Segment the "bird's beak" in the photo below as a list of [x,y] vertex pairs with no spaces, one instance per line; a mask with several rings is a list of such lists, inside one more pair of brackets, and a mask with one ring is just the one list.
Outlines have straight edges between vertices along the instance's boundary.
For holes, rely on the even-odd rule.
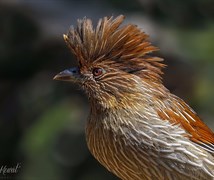
[[80,75],[79,68],[77,67],[72,67],[74,68],[67,69],[59,73],[55,76],[54,77],[53,79],[55,80],[68,81],[75,81],[79,79],[80,79]]

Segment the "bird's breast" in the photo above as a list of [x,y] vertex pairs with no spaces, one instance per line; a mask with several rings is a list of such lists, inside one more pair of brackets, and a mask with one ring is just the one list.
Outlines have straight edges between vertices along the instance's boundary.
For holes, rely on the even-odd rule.
[[185,131],[178,126],[176,126],[169,124],[165,121],[161,121],[157,125],[157,118],[151,119],[147,119],[143,116],[136,118],[137,116],[130,121],[126,119],[125,113],[122,114],[118,120],[118,116],[103,116],[99,118],[91,116],[86,127],[86,132],[87,142],[89,149],[96,159],[104,166],[119,177],[124,180],[161,179],[159,180],[176,179],[189,179],[190,177],[193,179],[212,179],[211,174],[210,176],[202,166],[207,166],[208,171],[214,168],[214,164],[208,162],[211,156],[201,149],[193,144],[186,138],[184,136]]
[[128,180],[157,179],[167,179],[156,161],[155,161],[158,157],[157,149],[154,147],[149,134],[141,132],[140,134],[138,127],[137,129],[134,124],[124,123],[121,119],[117,121],[114,117],[111,117],[111,120],[101,119],[103,120],[89,120],[86,130],[87,143],[90,151],[98,161],[110,171],[117,175],[119,177],[124,180]]
[[[87,142],[89,149],[96,159],[104,166],[110,171],[115,174],[119,177],[124,180],[131,180],[129,179],[141,180],[143,176],[138,174],[142,173],[141,169],[144,165],[145,169],[147,165],[138,159],[138,155],[137,148],[136,149],[137,144],[133,144],[131,145],[128,143],[126,138],[121,134],[116,134],[113,130],[104,128],[103,127],[91,128],[87,127],[86,130],[87,138]],[[145,153],[145,157],[146,159],[146,155]],[[146,178],[146,173],[145,176]]]

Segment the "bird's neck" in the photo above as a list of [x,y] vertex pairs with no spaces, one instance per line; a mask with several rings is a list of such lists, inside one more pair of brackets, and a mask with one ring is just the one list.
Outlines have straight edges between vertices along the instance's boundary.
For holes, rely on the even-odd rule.
[[107,102],[98,102],[97,99],[91,99],[90,102],[91,111],[90,112],[90,116],[88,122],[89,126],[93,126],[97,127],[102,126],[105,128],[115,128],[110,126],[112,126],[119,123],[123,124],[132,119],[128,117],[132,116],[134,117],[139,113],[145,117],[145,118],[150,117],[151,117],[152,112],[156,116],[156,109],[159,104],[158,105],[159,100],[157,99],[167,99],[169,95],[169,91],[162,85],[156,84],[149,84],[145,83],[136,91],[132,93],[123,93],[123,96],[115,98],[116,97],[111,97],[112,99]]
[[160,83],[156,82],[152,82],[140,79],[136,79],[136,82],[131,83],[127,85],[127,89],[122,89],[122,90],[118,87],[116,92],[95,95],[93,98],[89,98],[90,105],[91,109],[91,113],[94,114],[102,113],[108,111],[115,111],[127,109],[133,110],[135,108],[139,108],[142,110],[143,107],[150,106],[155,103],[158,99],[163,99],[168,97],[169,93],[168,89],[167,89]]

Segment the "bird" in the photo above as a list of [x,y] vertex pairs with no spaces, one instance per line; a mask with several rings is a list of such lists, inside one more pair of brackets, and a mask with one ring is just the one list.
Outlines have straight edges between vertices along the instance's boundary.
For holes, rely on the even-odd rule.
[[120,15],[116,17],[113,16],[100,18],[95,26],[92,24],[92,20],[87,18],[79,19],[76,26],[71,26],[67,33],[63,36],[68,48],[77,59],[78,65],[67,69],[57,74],[54,79],[75,83],[81,87],[87,95],[90,108],[85,130],[86,134],[86,142],[91,153],[95,158],[101,164],[109,171],[122,180],[207,180],[214,179],[214,134],[210,128],[206,125],[192,108],[180,98],[169,91],[163,84],[162,76],[165,65],[162,58],[154,54],[159,49],[151,43],[147,34],[136,25],[131,23],[124,24],[125,15]]

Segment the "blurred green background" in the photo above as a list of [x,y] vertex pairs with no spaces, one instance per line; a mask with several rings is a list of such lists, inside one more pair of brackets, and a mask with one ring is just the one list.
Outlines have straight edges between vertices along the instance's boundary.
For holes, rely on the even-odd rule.
[[126,23],[130,22],[136,24],[149,34],[152,43],[160,48],[159,55],[164,58],[168,66],[165,70],[164,83],[171,91],[188,102],[209,126],[214,130],[214,18],[214,0],[188,0],[184,1],[176,0],[105,0],[101,1],[97,0],[23,0],[0,0],[0,7],[0,167],[12,167],[19,163],[20,167],[17,173],[4,174],[0,171],[0,178],[10,178],[30,180],[59,180],[112,180],[117,179],[101,166],[90,154],[86,146],[84,128],[89,109],[86,96],[79,88],[72,84],[52,80],[53,76],[63,69],[73,66],[76,62],[63,41],[62,34],[67,32],[69,27],[76,24],[76,19],[86,16],[96,21],[101,17],[106,16],[124,14],[126,18]]

